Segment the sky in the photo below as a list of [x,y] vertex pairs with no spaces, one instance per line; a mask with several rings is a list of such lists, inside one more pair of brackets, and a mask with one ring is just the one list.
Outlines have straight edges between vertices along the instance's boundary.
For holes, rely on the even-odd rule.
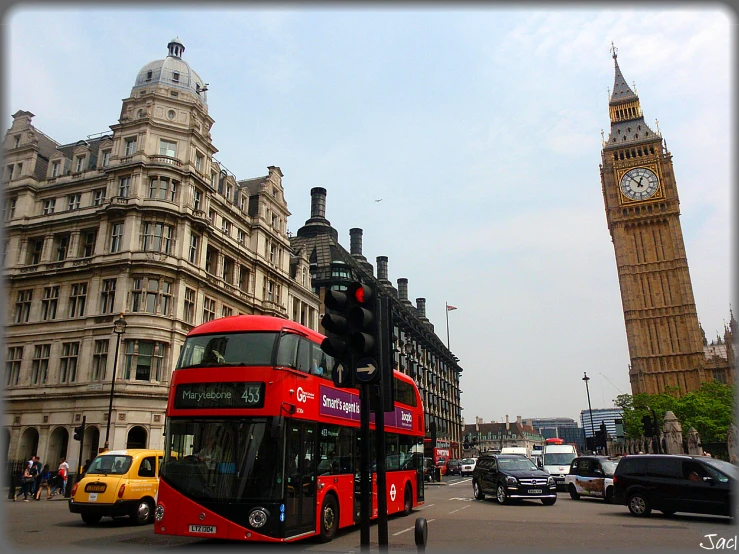
[[613,41],[623,75],[639,96],[647,125],[662,134],[672,155],[681,205],[681,221],[698,315],[709,341],[723,332],[734,298],[732,156],[734,150],[734,14],[717,5],[633,6],[548,4],[413,5],[217,5],[207,10],[188,4],[128,7],[19,5],[4,14],[3,110],[6,130],[19,109],[35,113],[32,125],[63,145],[75,142],[115,125],[141,66],[167,56],[167,43],[177,36],[186,47],[183,58],[209,84],[208,103],[217,160],[240,180],[266,175],[268,166],[280,166],[290,215],[287,227],[294,234],[310,216],[310,189],[327,189],[326,215],[348,251],[350,228],[363,229],[363,255],[376,267],[376,256],[388,256],[389,280],[408,278],[408,299],[426,298],[426,313],[439,337],[460,360],[463,415],[467,423],[531,417],[577,418],[589,406],[582,374],[587,371],[592,408],[610,407],[618,394],[630,393],[627,342],[613,247],[606,223],[599,171],[603,136],[609,132],[608,99],[614,82]]

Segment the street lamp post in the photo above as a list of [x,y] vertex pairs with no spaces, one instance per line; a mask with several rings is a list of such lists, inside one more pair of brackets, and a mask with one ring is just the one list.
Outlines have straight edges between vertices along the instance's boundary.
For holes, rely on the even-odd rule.
[[590,419],[591,432],[593,443],[594,448],[595,446],[595,437],[593,420],[592,413],[592,408],[590,399],[589,392],[588,382],[590,379],[584,371],[584,376],[582,380],[585,381],[586,387],[586,391],[588,400]]
[[104,450],[109,450],[109,440],[114,391],[117,368],[121,335],[125,333],[127,323],[121,313],[121,317],[114,322],[114,331],[117,335],[117,339],[115,353],[113,371],[110,390],[109,405],[107,417],[106,438],[105,436]]

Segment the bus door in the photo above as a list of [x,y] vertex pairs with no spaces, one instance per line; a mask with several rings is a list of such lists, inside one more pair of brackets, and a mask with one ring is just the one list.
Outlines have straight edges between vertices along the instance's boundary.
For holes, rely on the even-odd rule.
[[286,481],[285,526],[285,536],[290,537],[315,530],[316,512],[316,443],[317,435],[315,423],[287,420],[285,477]]

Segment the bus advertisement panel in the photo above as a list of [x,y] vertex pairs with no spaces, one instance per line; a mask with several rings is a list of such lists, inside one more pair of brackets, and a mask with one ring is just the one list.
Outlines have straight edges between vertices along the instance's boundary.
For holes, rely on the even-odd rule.
[[[337,389],[332,381],[333,360],[319,349],[323,336],[292,321],[268,316],[234,316],[211,321],[193,329],[186,338],[172,380],[167,410],[165,453],[155,511],[155,533],[250,541],[287,542],[317,535],[321,541],[330,541],[338,529],[359,523],[360,403],[357,389]],[[423,440],[424,420],[421,398],[413,379],[396,371],[394,375],[395,411],[385,413],[386,487],[388,513],[408,513],[423,502]],[[372,517],[377,518],[377,485],[373,475]],[[375,459],[374,413],[371,417],[371,460]]]

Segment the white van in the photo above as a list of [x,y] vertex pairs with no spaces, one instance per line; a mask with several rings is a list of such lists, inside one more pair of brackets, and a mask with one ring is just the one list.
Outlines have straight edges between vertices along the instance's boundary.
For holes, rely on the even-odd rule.
[[563,444],[545,444],[543,450],[543,469],[547,471],[554,479],[557,485],[557,490],[565,490],[565,477],[569,472],[571,462],[577,457],[577,451],[573,445]]

